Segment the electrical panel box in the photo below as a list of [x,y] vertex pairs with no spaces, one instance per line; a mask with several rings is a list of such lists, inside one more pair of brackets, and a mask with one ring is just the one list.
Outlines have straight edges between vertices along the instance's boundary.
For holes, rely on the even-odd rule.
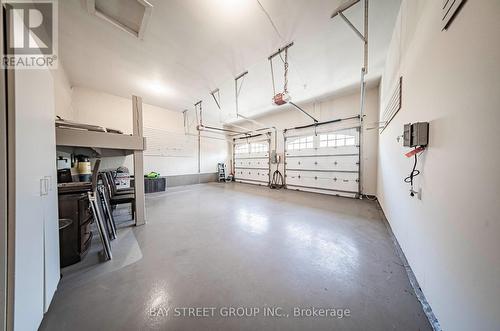
[[406,147],[411,147],[426,146],[428,145],[429,131],[429,122],[418,122],[411,124],[405,124],[404,126],[403,145]]
[[272,150],[270,156],[271,164],[277,164],[279,161],[279,156],[276,151],[277,150]]

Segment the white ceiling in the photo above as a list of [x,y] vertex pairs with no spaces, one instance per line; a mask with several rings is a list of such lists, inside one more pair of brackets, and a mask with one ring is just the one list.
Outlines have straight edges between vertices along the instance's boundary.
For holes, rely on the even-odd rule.
[[[202,99],[205,111],[218,112],[209,91],[220,87],[224,120],[234,118],[234,76],[249,69],[241,91],[240,113],[250,116],[269,111],[271,107],[272,87],[268,56],[291,40],[296,44],[289,50],[290,72],[289,92],[295,102],[313,99],[351,86],[359,81],[362,58],[362,42],[339,17],[332,20],[329,16],[342,0],[260,0],[273,19],[283,39],[278,36],[255,0],[148,0],[155,7],[143,40],[138,39],[87,12],[84,0],[59,1],[60,18],[59,53],[70,82],[73,86],[87,87],[125,97],[135,94],[142,96],[145,102],[173,110],[192,109],[195,102]],[[370,5],[369,79],[377,78],[381,74],[394,23],[399,9],[400,0],[371,0]],[[362,7],[361,3],[348,10],[346,14],[358,27],[362,28]],[[277,61],[277,85],[282,86],[282,65]]]

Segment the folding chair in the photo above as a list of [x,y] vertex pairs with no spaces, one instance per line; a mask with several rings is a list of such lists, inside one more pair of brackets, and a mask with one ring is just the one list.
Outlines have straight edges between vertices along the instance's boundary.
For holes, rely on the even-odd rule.
[[107,189],[105,193],[112,208],[116,207],[116,205],[125,204],[131,203],[132,207],[132,216],[135,220],[135,195],[133,194],[129,194],[113,195],[111,194],[112,190],[112,186],[109,182],[108,178],[105,173],[101,173],[101,178],[103,182]]
[[107,175],[107,177],[110,187],[111,191],[110,192],[111,196],[120,195],[133,194],[135,193],[135,189],[133,188],[117,189],[115,181],[113,175],[111,171],[107,171],[105,174]]

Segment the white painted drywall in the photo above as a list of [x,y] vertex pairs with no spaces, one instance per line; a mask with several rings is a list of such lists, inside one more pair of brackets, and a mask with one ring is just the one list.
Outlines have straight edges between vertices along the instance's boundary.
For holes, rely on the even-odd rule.
[[68,120],[73,120],[77,117],[75,111],[72,106],[72,88],[68,80],[66,72],[62,63],[59,61],[58,68],[52,71],[54,79],[54,95],[55,109],[56,115]]
[[[435,314],[444,330],[500,330],[500,177],[498,172],[500,132],[498,125],[500,121],[500,45],[498,41],[500,29],[500,4],[499,0],[467,1],[447,32],[441,30],[441,1],[429,0],[404,0],[396,25],[381,86],[382,108],[392,86],[399,76],[403,76],[403,107],[379,138],[378,195],[381,205],[400,244]],[[409,186],[402,181],[412,169],[412,161],[402,155],[409,150],[396,141],[396,137],[402,134],[403,123],[430,121],[430,143],[418,166],[422,173],[417,179],[416,188],[422,189],[422,201],[409,196]]]
[[[79,122],[103,126],[118,129],[130,134],[132,130],[132,113],[131,100],[86,88],[74,87],[72,91],[72,107],[76,115],[74,119]],[[151,156],[145,153],[144,158],[144,172],[156,171],[165,176],[193,174],[198,174],[197,136],[187,136],[194,141],[186,155],[179,156]],[[147,104],[143,104],[143,122],[146,133],[149,127],[161,131],[171,136],[174,140],[186,138],[184,130],[184,121],[183,114]],[[222,140],[203,138],[201,140],[201,173],[216,173],[218,162],[227,162],[227,144]],[[127,166],[132,172],[133,166],[132,157],[106,157],[102,159],[101,169],[114,168],[120,166]],[[216,114],[205,113],[204,117],[211,124],[219,127],[223,126],[218,121]],[[188,131],[192,134],[196,134],[193,110],[189,114],[191,124]],[[219,134],[218,138],[225,138]]]
[[[362,42],[341,18],[330,19],[331,12],[344,0],[320,0],[308,1],[274,0],[261,1],[271,16],[282,36],[277,35],[256,0],[215,0],[165,1],[150,1],[155,6],[143,40],[138,40],[105,21],[88,13],[81,1],[59,1],[60,17],[59,49],[64,60],[70,81],[76,86],[84,86],[128,98],[133,92],[142,96],[145,103],[180,112],[202,98],[206,107],[216,108],[208,92],[218,87],[221,91],[221,100],[225,114],[232,114],[234,109],[234,77],[244,71],[249,70],[240,97],[240,109],[250,116],[272,107],[269,101],[272,88],[268,56],[290,41],[295,43],[289,54],[290,65],[289,88],[296,101],[309,99],[351,85],[359,80],[359,71],[362,60]],[[382,71],[387,47],[401,0],[370,1],[370,78],[380,77]],[[363,8],[360,2],[345,13],[358,28],[362,26]],[[282,88],[283,66],[276,57],[275,65],[277,86]]]
[[[379,97],[378,86],[368,88],[366,93],[364,142],[363,157],[364,161],[362,179],[363,177],[364,194],[375,195],[377,190],[376,186],[378,137],[378,130],[366,130],[374,125],[378,121],[379,113]],[[359,115],[360,105],[360,95],[357,89],[313,103],[298,105],[320,121],[325,121]],[[277,140],[277,150],[281,157],[283,156],[284,146],[283,129],[291,128],[296,126],[312,124],[312,120],[304,114],[294,108],[287,107],[254,119],[262,123],[270,126],[274,126],[278,129]],[[239,122],[238,125],[255,129],[259,126],[248,122]],[[350,121],[351,125],[357,125],[359,121]],[[280,163],[280,170],[283,175],[283,163]],[[274,136],[273,136],[271,149],[274,149]],[[277,170],[273,164],[271,171]]]
[[[16,178],[15,271],[14,330],[36,330],[39,325],[56,289],[60,277],[57,198],[56,181],[57,177],[55,163],[54,92],[53,78],[49,70],[17,70],[15,77],[15,94]],[[41,185],[40,180],[46,176],[50,183],[47,195],[41,196]]]

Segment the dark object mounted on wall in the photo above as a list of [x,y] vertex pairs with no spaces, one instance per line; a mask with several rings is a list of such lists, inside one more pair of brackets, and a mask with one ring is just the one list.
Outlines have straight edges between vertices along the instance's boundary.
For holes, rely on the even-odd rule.
[[424,147],[428,145],[429,131],[429,122],[418,122],[411,124],[405,124],[404,126],[403,145],[406,147],[413,147],[424,146]]
[[410,147],[414,149],[411,152],[405,153],[405,156],[409,158],[414,158],[413,168],[409,175],[404,180],[404,182],[410,184],[410,196],[414,197],[416,194],[420,200],[421,198],[421,190],[415,191],[414,188],[414,180],[421,172],[417,168],[418,159],[419,155],[423,153],[428,145],[429,133],[429,122],[418,122],[411,124],[404,124],[403,145],[406,147]]

